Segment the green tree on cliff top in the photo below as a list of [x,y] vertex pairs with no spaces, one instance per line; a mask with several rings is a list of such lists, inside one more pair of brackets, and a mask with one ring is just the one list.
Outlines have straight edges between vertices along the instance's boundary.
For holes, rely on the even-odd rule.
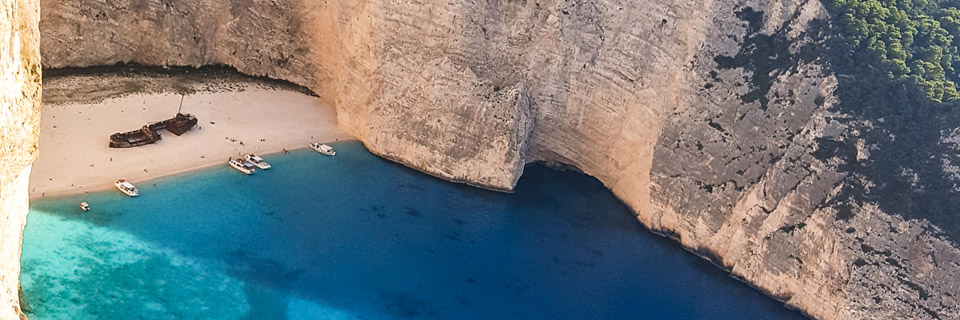
[[960,101],[957,85],[960,81],[960,54],[957,49],[960,45],[960,2],[942,2],[923,0],[829,0],[832,5],[849,53],[846,63],[865,72],[886,78],[921,91],[934,102]]

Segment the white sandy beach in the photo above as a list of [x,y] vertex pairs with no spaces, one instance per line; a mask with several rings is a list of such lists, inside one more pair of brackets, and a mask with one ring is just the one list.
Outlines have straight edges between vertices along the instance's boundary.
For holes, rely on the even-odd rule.
[[226,165],[227,158],[249,153],[265,154],[305,147],[312,141],[325,142],[352,139],[350,135],[337,127],[335,109],[322,103],[320,99],[289,90],[249,87],[242,91],[220,92],[202,92],[186,96],[183,103],[183,113],[193,113],[199,120],[198,126],[180,137],[161,129],[162,140],[152,145],[122,149],[107,148],[111,133],[134,130],[145,124],[170,118],[176,114],[180,98],[179,94],[139,94],[87,104],[44,104],[42,112],[39,159],[34,163],[30,180],[30,197],[34,198],[80,193],[110,188],[117,179],[124,178],[135,184],[151,179],[214,165]]

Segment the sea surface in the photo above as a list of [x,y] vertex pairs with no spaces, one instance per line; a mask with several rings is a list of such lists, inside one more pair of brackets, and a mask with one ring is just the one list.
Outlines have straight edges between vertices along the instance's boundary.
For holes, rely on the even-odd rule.
[[[23,241],[21,281],[28,315],[32,320],[53,319],[803,319],[802,315],[763,295],[683,249],[675,242],[648,232],[632,217],[631,212],[596,180],[580,173],[555,171],[538,166],[528,166],[514,194],[498,193],[442,181],[375,157],[354,141],[336,144],[337,157],[325,157],[307,149],[265,157],[275,168],[246,177],[226,165],[139,184],[142,196],[130,199],[116,191],[33,201]],[[93,210],[82,213],[77,204],[85,199]]]

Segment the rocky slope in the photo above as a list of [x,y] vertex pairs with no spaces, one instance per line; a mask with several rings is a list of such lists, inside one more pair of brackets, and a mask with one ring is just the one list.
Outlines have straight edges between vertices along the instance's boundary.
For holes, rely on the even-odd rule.
[[37,149],[40,103],[41,68],[40,62],[38,21],[39,17],[39,2],[32,0],[15,0],[0,3],[0,153],[0,319],[18,319],[21,315],[18,298],[20,263],[19,263],[21,235],[26,219],[28,204],[27,186],[30,172],[30,163],[37,157]]
[[[855,201],[846,196],[853,189],[869,194],[887,184],[856,169],[876,160],[884,147],[864,141],[871,131],[883,136],[900,134],[881,130],[883,118],[865,119],[844,106],[835,93],[847,75],[833,74],[824,44],[829,36],[829,14],[817,0],[758,1],[754,0],[668,0],[657,2],[602,0],[495,1],[491,2],[234,0],[222,2],[127,0],[42,0],[41,51],[45,67],[84,66],[131,62],[161,65],[228,64],[243,72],[289,80],[309,87],[336,106],[340,122],[374,152],[439,177],[494,189],[511,190],[526,164],[537,161],[573,167],[601,180],[637,213],[637,218],[652,230],[677,238],[684,246],[730,270],[732,274],[818,319],[914,318],[951,320],[960,317],[960,255],[951,221],[902,211],[879,200]],[[941,138],[945,155],[957,149],[955,123],[932,128]],[[904,176],[942,162],[903,163],[901,172],[888,172],[887,176]],[[943,197],[956,198],[955,191],[937,190]]]

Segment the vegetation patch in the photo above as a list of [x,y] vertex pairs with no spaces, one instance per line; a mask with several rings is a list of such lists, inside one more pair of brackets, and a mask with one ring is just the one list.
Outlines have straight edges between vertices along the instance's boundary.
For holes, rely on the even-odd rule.
[[912,0],[828,0],[839,28],[844,60],[839,62],[853,68],[860,68],[870,81],[893,81],[905,89],[920,91],[933,102],[955,101],[960,99],[957,88],[960,78],[960,56],[958,49],[960,42],[960,1]]
[[[960,145],[944,143],[944,139],[960,125],[960,96],[956,90],[960,79],[960,54],[958,48],[960,37],[960,2],[917,0],[827,0],[830,16],[827,63],[839,81],[836,93],[839,103],[834,110],[850,117],[838,120],[851,128],[840,140],[821,139],[814,155],[821,159],[838,158],[844,163],[840,169],[848,173],[840,197],[831,203],[839,210],[838,219],[847,220],[853,217],[868,203],[877,205],[884,212],[901,215],[907,219],[927,220],[938,226],[949,238],[960,239],[960,219],[956,218],[955,208],[960,207],[960,181],[950,173],[960,162]],[[858,153],[857,142],[863,145]]]

